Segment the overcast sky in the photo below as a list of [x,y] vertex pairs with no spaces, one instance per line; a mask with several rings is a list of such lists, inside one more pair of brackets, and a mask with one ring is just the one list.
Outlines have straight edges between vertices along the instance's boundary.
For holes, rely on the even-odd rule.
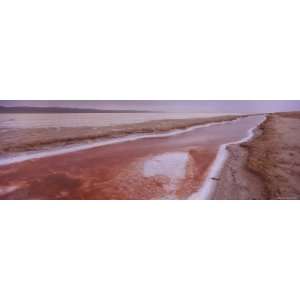
[[109,109],[143,110],[174,112],[189,112],[228,113],[247,113],[266,112],[287,111],[300,110],[300,100],[293,101],[283,100],[278,101],[274,100],[268,101],[259,100],[219,101],[208,100],[198,101],[183,100],[177,101],[173,100],[165,101],[148,100],[126,101],[113,100],[109,101],[90,101],[86,100],[74,101],[68,101],[64,100],[58,101],[53,100],[49,101],[43,100],[39,101],[11,100],[0,100],[0,105],[9,106],[32,106],[43,107],[56,106],[65,107],[86,108]]

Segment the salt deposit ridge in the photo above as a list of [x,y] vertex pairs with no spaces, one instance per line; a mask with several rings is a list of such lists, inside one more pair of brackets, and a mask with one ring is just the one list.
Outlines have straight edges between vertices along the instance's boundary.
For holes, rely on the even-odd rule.
[[103,146],[133,141],[141,139],[153,138],[162,137],[167,137],[189,132],[196,129],[208,127],[215,125],[218,125],[235,122],[240,119],[237,119],[233,121],[227,121],[214,123],[210,123],[202,125],[193,126],[185,129],[178,129],[170,131],[164,133],[144,134],[132,134],[123,137],[104,140],[102,139],[96,142],[92,142],[81,144],[68,145],[61,147],[57,147],[46,150],[31,151],[4,156],[0,158],[0,166],[2,166],[21,162],[29,160],[42,158],[59,155],[80,151]]

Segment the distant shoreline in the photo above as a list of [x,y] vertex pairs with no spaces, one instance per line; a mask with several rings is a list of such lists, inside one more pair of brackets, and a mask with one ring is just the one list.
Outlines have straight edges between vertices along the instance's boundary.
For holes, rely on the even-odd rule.
[[56,107],[38,107],[22,106],[16,107],[0,106],[0,114],[10,113],[17,114],[22,114],[27,113],[25,114],[50,113],[156,113],[156,111],[150,111],[128,110],[102,110],[98,109],[78,108]]

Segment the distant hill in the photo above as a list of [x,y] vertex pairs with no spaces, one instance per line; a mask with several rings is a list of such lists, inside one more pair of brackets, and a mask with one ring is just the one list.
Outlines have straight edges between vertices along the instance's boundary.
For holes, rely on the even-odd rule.
[[98,109],[80,108],[55,107],[40,107],[22,106],[16,107],[0,106],[0,113],[146,113],[150,111],[123,110],[102,110]]

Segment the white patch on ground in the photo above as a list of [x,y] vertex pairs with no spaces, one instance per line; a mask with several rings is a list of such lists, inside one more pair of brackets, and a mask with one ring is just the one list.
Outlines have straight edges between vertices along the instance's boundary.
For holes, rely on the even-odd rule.
[[0,195],[5,195],[14,191],[18,189],[18,187],[16,186],[0,186]]
[[144,163],[144,177],[160,176],[164,176],[169,178],[169,183],[163,187],[169,192],[176,192],[177,182],[184,178],[186,173],[186,168],[189,156],[188,153],[180,152],[176,152],[174,153],[167,153],[160,155],[154,157]]

